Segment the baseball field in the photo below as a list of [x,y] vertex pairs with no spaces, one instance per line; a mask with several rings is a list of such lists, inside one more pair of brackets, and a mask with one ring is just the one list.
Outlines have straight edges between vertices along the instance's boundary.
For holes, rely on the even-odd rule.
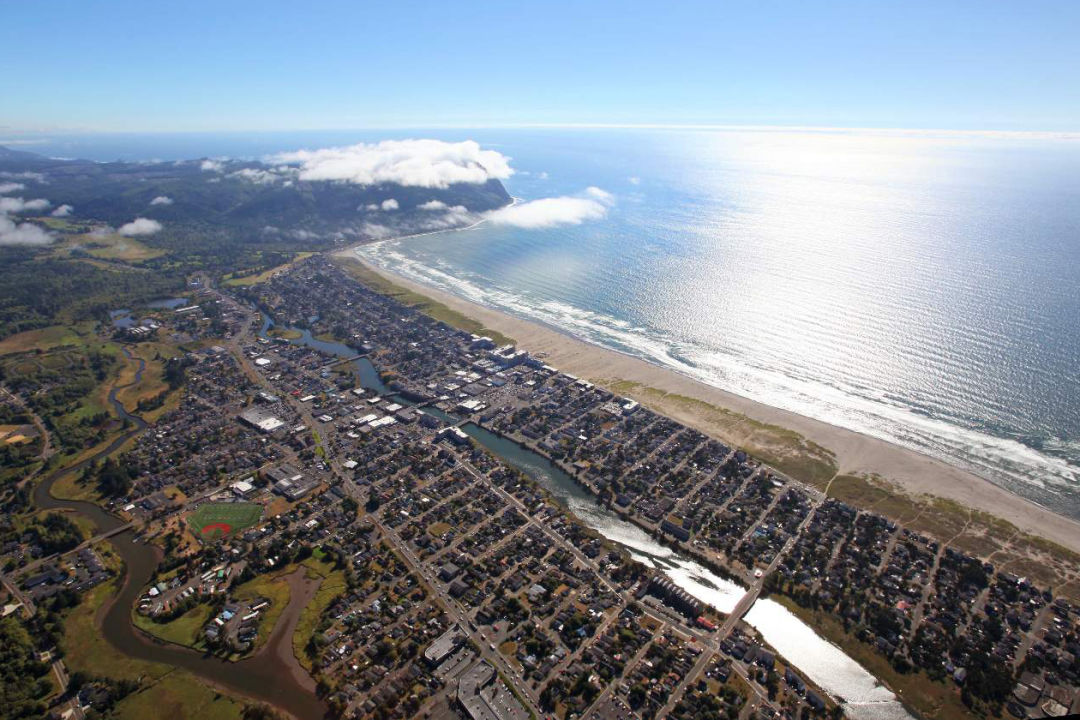
[[222,538],[255,525],[260,519],[262,512],[262,506],[254,503],[226,503],[208,503],[201,505],[188,516],[188,522],[197,536],[205,540],[212,540]]

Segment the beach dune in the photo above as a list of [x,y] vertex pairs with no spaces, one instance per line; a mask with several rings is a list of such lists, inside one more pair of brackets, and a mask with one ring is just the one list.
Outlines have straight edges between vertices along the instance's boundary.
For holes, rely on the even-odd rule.
[[[963,508],[984,512],[1007,521],[1019,530],[1080,553],[1080,523],[1013,494],[976,475],[910,449],[745,398],[640,359],[581,341],[553,328],[488,308],[364,262],[365,267],[395,284],[431,298],[491,329],[516,340],[521,348],[542,356],[545,362],[573,375],[588,379],[645,402],[677,420],[731,444],[743,445],[745,424],[737,421],[721,425],[709,419],[703,409],[711,406],[762,423],[793,431],[830,454],[837,476],[870,475],[887,480],[890,486],[916,498],[929,496],[946,499]],[[662,403],[665,393],[696,402]],[[351,250],[338,255],[361,262]],[[659,408],[649,398],[661,400]]]

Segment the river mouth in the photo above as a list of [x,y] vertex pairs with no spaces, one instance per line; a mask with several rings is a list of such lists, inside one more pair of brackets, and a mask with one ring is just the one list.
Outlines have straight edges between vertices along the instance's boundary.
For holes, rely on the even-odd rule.
[[[109,542],[124,564],[125,576],[120,592],[105,607],[100,630],[108,643],[126,656],[183,668],[214,686],[253,701],[266,703],[286,712],[299,720],[319,720],[326,715],[326,706],[313,694],[314,682],[300,684],[292,664],[278,652],[263,651],[248,659],[232,662],[193,650],[151,639],[136,629],[131,622],[131,612],[143,589],[151,579],[160,559],[156,546],[136,542],[134,532],[127,530],[109,538]],[[121,527],[125,522],[91,502],[59,499],[51,495],[51,488],[57,480],[71,472],[77,472],[100,458],[110,454],[148,425],[141,418],[128,412],[116,398],[116,393],[123,388],[117,386],[109,394],[109,401],[120,417],[131,422],[133,427],[92,456],[72,466],[55,471],[37,484],[34,490],[34,503],[38,508],[74,511],[89,519],[100,533]],[[133,382],[139,382],[145,365],[141,360]]]

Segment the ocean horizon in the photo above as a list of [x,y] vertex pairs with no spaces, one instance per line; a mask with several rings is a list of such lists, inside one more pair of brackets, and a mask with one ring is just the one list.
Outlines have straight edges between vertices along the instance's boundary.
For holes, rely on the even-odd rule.
[[1080,143],[1069,137],[919,132],[714,129],[579,129],[305,133],[209,136],[71,136],[21,148],[53,155],[111,159],[177,159],[204,156],[257,157],[279,151],[409,136],[472,139],[511,158],[516,173],[505,183],[510,193],[526,202],[547,197],[583,198],[595,187],[606,193],[604,212],[575,223],[532,228],[486,222],[469,230],[378,242],[361,248],[363,258],[392,272],[680,372],[726,391],[907,447],[967,469],[1027,499],[1080,519]]

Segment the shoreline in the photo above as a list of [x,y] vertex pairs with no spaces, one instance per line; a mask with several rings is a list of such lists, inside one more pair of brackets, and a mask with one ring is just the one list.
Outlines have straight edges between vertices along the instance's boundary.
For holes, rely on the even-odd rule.
[[[367,262],[354,253],[354,245],[331,254],[351,259],[388,281],[435,300],[481,324],[515,339],[520,346],[561,370],[610,387],[617,382],[630,383],[668,395],[690,398],[796,434],[832,452],[838,468],[837,475],[870,475],[880,477],[913,499],[940,498],[1007,521],[1020,530],[1080,553],[1080,523],[1012,493],[975,474],[926,455],[892,443],[765,404],[707,384],[665,367],[587,342],[552,327],[489,308]],[[693,408],[674,409],[666,405],[659,412],[717,438],[718,430]],[[737,423],[721,440],[742,447]]]

